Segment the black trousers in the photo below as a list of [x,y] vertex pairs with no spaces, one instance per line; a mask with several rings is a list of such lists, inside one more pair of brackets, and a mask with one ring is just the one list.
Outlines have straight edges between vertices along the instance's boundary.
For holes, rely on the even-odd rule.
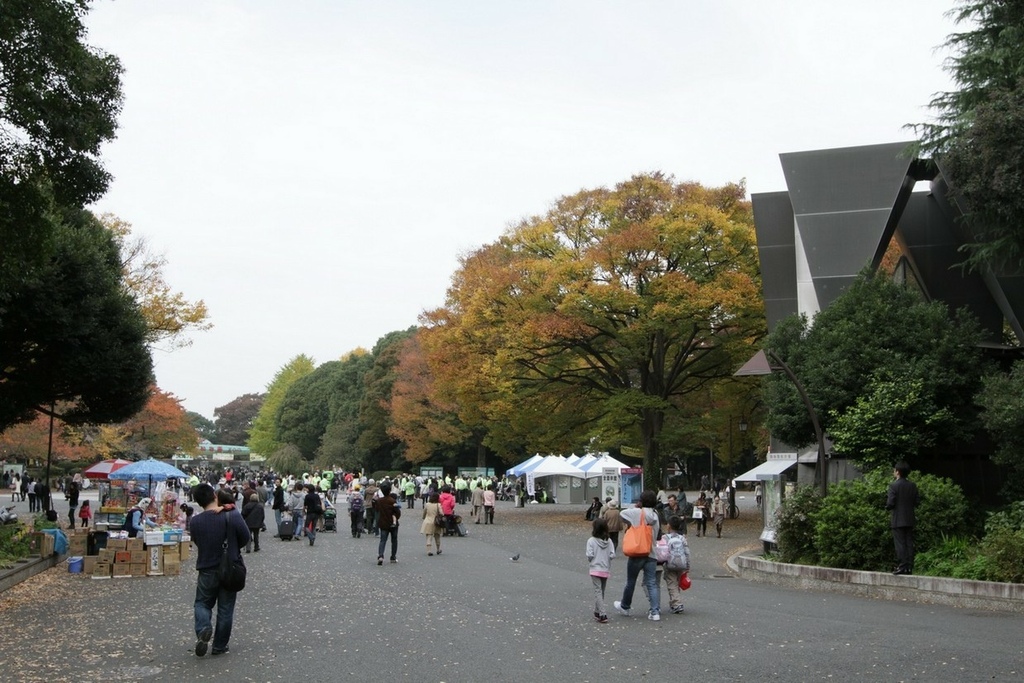
[[897,559],[897,568],[903,570],[912,571],[914,560],[914,527],[894,527],[892,531]]

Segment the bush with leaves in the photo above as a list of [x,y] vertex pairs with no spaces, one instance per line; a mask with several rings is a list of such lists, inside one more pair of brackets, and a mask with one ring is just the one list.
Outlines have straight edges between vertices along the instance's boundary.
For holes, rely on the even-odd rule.
[[814,524],[810,521],[820,508],[823,499],[818,493],[817,488],[812,486],[796,487],[793,494],[786,498],[784,504],[776,513],[776,539],[780,554],[781,561],[791,563],[815,564],[819,561],[814,541]]
[[981,551],[975,539],[961,536],[951,537],[944,536],[942,545],[916,555],[914,570],[916,574],[975,580],[990,580],[993,575],[989,560]]
[[990,569],[989,578],[996,581],[1019,583],[1024,582],[1024,531],[1020,530],[1015,531],[1008,528],[999,528],[986,535],[982,542],[981,551],[987,562]]
[[[789,497],[778,515],[777,531],[782,559],[789,562],[819,563],[825,566],[878,571],[891,569],[895,558],[890,526],[890,514],[884,508],[891,475],[879,470],[867,474],[862,479],[839,483],[831,488],[828,496],[822,499],[812,495],[808,487],[802,487]],[[967,536],[969,529],[969,506],[960,488],[949,480],[929,475],[912,476],[918,487],[921,499],[916,511],[915,543],[919,552],[943,545],[944,537]]]

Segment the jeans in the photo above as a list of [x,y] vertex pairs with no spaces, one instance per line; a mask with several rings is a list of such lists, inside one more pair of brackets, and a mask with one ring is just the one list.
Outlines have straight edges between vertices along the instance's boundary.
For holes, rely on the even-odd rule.
[[643,583],[649,599],[651,613],[660,614],[660,590],[658,585],[656,572],[657,568],[657,561],[649,556],[636,558],[632,557],[627,558],[627,576],[621,602],[621,607],[626,610],[630,609],[637,579],[641,571],[643,572]]
[[390,559],[395,560],[397,556],[397,537],[398,529],[394,527],[390,529],[380,529],[380,538],[378,546],[378,558],[383,558],[388,538],[391,537],[391,552]]
[[194,607],[194,624],[197,637],[206,628],[211,626],[213,605],[217,604],[217,615],[212,644],[212,652],[219,652],[227,649],[232,630],[233,616],[237,593],[220,589],[217,574],[217,568],[199,570]]
[[294,537],[296,539],[300,538],[303,534],[304,530],[304,516],[302,511],[293,512],[293,521],[295,522]]
[[316,530],[319,519],[319,515],[311,513],[307,517],[305,524],[306,535],[309,540],[309,544],[313,545],[315,541],[317,531]]
[[282,518],[282,512],[279,508],[274,511],[275,520],[278,531],[278,536],[280,533],[280,529]]

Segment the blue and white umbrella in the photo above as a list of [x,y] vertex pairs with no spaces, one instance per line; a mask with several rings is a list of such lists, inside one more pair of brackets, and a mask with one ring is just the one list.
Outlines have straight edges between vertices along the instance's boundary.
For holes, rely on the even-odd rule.
[[151,458],[150,459],[138,461],[118,469],[108,475],[109,480],[134,480],[147,479],[151,481],[164,481],[170,478],[188,478],[187,474],[173,466]]

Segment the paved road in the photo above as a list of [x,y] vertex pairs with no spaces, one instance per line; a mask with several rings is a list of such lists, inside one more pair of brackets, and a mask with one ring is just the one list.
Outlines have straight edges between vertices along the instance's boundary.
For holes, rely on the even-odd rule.
[[[531,681],[721,680],[836,681],[970,681],[1019,679],[1024,656],[1021,616],[785,589],[729,578],[720,559],[734,549],[757,544],[752,513],[727,526],[724,538],[692,538],[694,586],[686,595],[686,614],[665,614],[659,624],[644,619],[642,591],[636,592],[636,617],[612,616],[609,625],[592,621],[591,589],[582,552],[588,533],[581,506],[531,506],[521,510],[499,503],[496,526],[471,525],[469,538],[444,539],[442,557],[428,557],[412,519],[401,526],[399,564],[376,567],[376,538],[353,539],[345,532],[323,534],[315,547],[268,538],[261,553],[249,555],[250,585],[240,596],[230,654],[214,658],[194,658],[191,619],[195,575],[189,562],[180,576],[96,581],[55,568],[3,594],[0,613],[7,625],[0,679],[15,681],[282,681],[286,680]],[[614,560],[608,603],[622,592],[625,562]]]

